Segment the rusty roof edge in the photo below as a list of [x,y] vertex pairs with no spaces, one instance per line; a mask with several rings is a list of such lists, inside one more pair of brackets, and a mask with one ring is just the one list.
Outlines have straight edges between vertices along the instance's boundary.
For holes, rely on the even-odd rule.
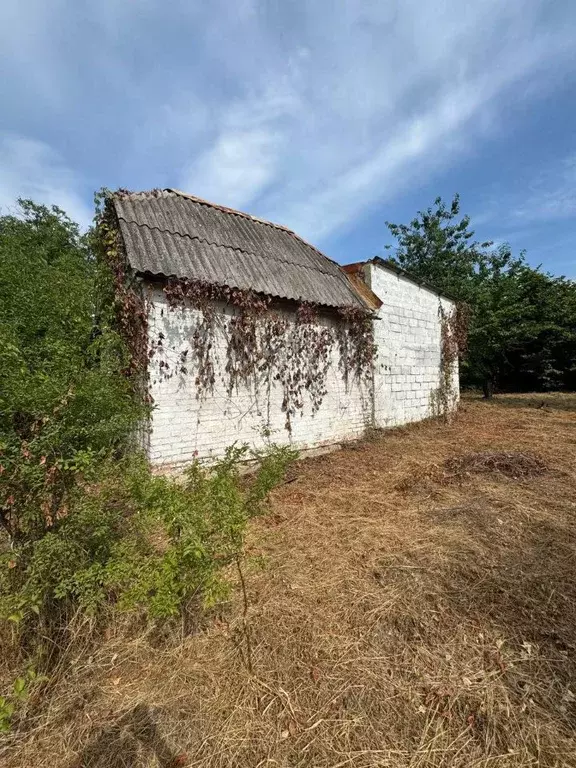
[[431,284],[413,275],[413,274],[398,266],[395,263],[378,256],[372,257],[374,258],[358,262],[354,262],[343,266],[344,269],[349,268],[360,267],[366,264],[375,264],[392,272],[410,281],[410,282],[454,303],[459,302],[456,297],[444,291],[441,291]]
[[339,267],[346,277],[354,291],[359,295],[371,312],[374,312],[382,306],[383,302],[372,290],[358,273],[358,270],[347,269],[347,267],[353,267],[357,265],[346,265]]

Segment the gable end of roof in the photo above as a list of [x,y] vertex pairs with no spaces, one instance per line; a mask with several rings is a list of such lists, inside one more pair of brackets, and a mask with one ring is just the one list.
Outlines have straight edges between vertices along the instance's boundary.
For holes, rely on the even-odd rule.
[[436,287],[426,281],[420,279],[409,272],[398,266],[393,262],[377,256],[370,259],[345,265],[342,267],[348,274],[357,274],[365,264],[374,264],[395,274],[402,277],[410,282],[435,294],[439,297],[454,303],[458,301],[455,297],[443,291],[439,291]]

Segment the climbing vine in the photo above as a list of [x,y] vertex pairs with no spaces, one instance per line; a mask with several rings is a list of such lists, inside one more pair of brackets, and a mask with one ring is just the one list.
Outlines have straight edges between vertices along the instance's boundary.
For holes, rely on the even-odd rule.
[[[202,399],[213,392],[218,374],[230,398],[241,387],[254,387],[254,392],[280,386],[286,430],[291,431],[293,417],[304,409],[306,401],[310,402],[313,415],[318,411],[327,393],[327,378],[336,350],[339,354],[338,364],[346,386],[353,380],[370,380],[375,347],[370,313],[356,307],[342,307],[337,310],[339,321],[336,325],[321,322],[322,307],[306,302],[298,302],[294,313],[273,308],[271,298],[253,291],[216,285],[202,280],[173,277],[164,282],[163,290],[169,312],[180,311],[183,322],[177,339],[166,339],[167,326],[150,339],[147,300],[142,283],[129,268],[116,214],[109,193],[102,192],[98,197],[99,210],[96,223],[97,245],[103,261],[112,270],[114,286],[113,304],[117,328],[129,347],[129,357],[125,372],[143,392],[145,400],[151,400],[147,383],[149,367],[154,360],[155,373],[163,379],[174,377],[192,377],[197,399]],[[121,190],[115,194],[121,196],[130,193]],[[182,349],[182,336],[187,340]]]
[[343,322],[338,327],[338,341],[340,353],[340,367],[347,385],[351,374],[353,378],[360,379],[366,376],[372,369],[372,363],[376,353],[376,349],[373,332],[373,325],[369,314],[357,307],[341,307],[338,311],[339,315]]
[[[104,190],[96,196],[97,211],[95,233],[95,246],[103,262],[112,272],[114,294],[111,302],[118,331],[128,347],[129,356],[123,373],[134,381],[134,385],[141,393],[145,401],[149,401],[148,388],[146,384],[147,369],[149,352],[148,347],[148,314],[141,284],[129,268],[115,213],[107,192]],[[102,283],[107,286],[107,279]]]
[[458,361],[466,352],[470,312],[468,305],[458,302],[451,311],[446,311],[439,301],[440,335],[440,380],[438,388],[433,394],[433,411],[449,420],[458,395],[458,384],[454,377],[455,367]]
[[229,397],[241,386],[267,387],[269,393],[275,382],[282,389],[282,409],[286,416],[285,428],[291,432],[293,417],[304,409],[307,398],[314,414],[318,411],[327,392],[327,378],[333,359],[332,351],[337,348],[340,354],[339,364],[347,386],[350,378],[360,380],[369,378],[375,349],[370,314],[358,308],[347,307],[337,310],[341,321],[336,329],[319,321],[321,310],[317,305],[299,301],[294,315],[272,308],[270,298],[254,292],[210,284],[200,280],[170,278],[163,289],[170,312],[192,308],[199,311],[185,316],[192,324],[186,331],[189,347],[181,351],[175,364],[171,366],[162,354],[167,341],[161,332],[153,342],[148,357],[161,356],[157,369],[163,377],[182,376],[193,370],[197,398],[202,398],[211,393],[216,382],[218,350],[223,348],[215,338],[220,332],[225,340],[224,382]]

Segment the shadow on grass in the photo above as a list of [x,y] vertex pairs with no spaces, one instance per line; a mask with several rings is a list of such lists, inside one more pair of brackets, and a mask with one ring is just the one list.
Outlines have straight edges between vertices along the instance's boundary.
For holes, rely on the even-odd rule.
[[549,410],[576,411],[576,393],[568,392],[556,392],[551,393],[509,394],[497,394],[491,399],[484,399],[481,394],[473,393],[463,393],[463,402],[470,401],[481,402],[488,407],[499,407],[515,409],[527,408]]
[[110,725],[99,731],[84,749],[79,757],[69,764],[67,768],[138,768],[152,764],[162,768],[176,768],[185,764],[185,757],[172,749],[161,733],[152,710],[148,705],[140,704],[133,709],[125,713]]

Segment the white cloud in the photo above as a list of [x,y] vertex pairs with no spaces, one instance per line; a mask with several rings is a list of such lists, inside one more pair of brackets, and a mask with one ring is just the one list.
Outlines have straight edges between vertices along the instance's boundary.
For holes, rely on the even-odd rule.
[[192,191],[200,197],[236,208],[247,206],[274,180],[281,166],[281,158],[286,151],[287,129],[300,106],[290,88],[278,85],[255,97],[227,106],[216,118],[217,131],[212,143],[184,171],[178,183],[183,190]]
[[[456,164],[467,150],[480,146],[492,132],[507,130],[499,117],[506,100],[535,99],[576,70],[572,52],[576,5],[554,10],[546,0],[483,0],[479,2],[400,0],[354,0],[280,3],[218,0],[203,4],[174,0],[167,15],[161,0],[141,0],[136,4],[107,0],[95,5],[83,0],[55,0],[49,10],[37,0],[7,0],[7,24],[0,24],[1,60],[8,75],[0,85],[0,96],[13,133],[37,138],[2,141],[0,158],[7,169],[0,183],[3,201],[27,190],[39,200],[54,194],[85,217],[77,190],[91,177],[100,185],[140,188],[169,185],[276,220],[316,241],[350,225],[372,207],[395,196],[408,185],[420,185],[433,173]],[[53,136],[62,136],[66,127],[66,156],[80,158],[76,173],[45,143],[37,115],[40,111]],[[572,210],[569,191],[543,203],[542,210]]]
[[78,193],[78,180],[74,172],[67,168],[60,157],[45,143],[25,137],[5,134],[0,136],[0,211],[7,214],[13,207],[17,198],[30,198],[37,202],[59,206],[75,221],[84,227],[88,226],[92,217],[91,209]]
[[523,50],[516,50],[513,56],[502,56],[497,69],[463,79],[440,92],[431,104],[394,121],[389,132],[381,139],[370,139],[363,154],[353,156],[351,163],[345,164],[346,152],[334,157],[334,171],[328,183],[324,180],[295,202],[281,197],[270,212],[272,218],[284,211],[290,225],[312,238],[321,238],[346,225],[367,209],[396,195],[408,185],[421,183],[433,169],[455,163],[462,151],[478,140],[478,125],[494,105],[495,99],[528,73],[537,71],[547,55],[547,46],[533,45]]
[[249,205],[252,201],[274,177],[276,158],[278,150],[278,140],[272,132],[260,129],[253,129],[229,133],[225,132],[217,138],[216,144],[189,169],[181,184],[184,189],[194,189],[198,195],[212,201],[238,208]]
[[[462,6],[454,0],[432,5],[409,0],[385,4],[377,2],[359,4],[349,0],[338,13],[330,12],[327,3],[298,5],[288,27],[279,34],[280,19],[260,14],[234,43],[220,51],[223,66],[228,72],[236,66],[238,79],[249,75],[248,95],[233,107],[235,118],[231,127],[226,107],[216,114],[217,131],[180,180],[189,191],[280,221],[315,241],[349,225],[371,207],[397,195],[405,186],[421,183],[435,170],[456,164],[462,153],[499,129],[498,112],[502,99],[521,98],[521,86],[530,82],[533,95],[550,86],[545,77],[569,61],[572,40],[566,25],[555,21],[544,23],[539,0],[512,0],[504,5],[496,0]],[[259,102],[266,104],[271,82],[280,82],[292,95],[285,110],[255,109]],[[225,21],[219,27],[223,41],[235,40]],[[267,67],[260,73],[256,65],[264,51]]]

